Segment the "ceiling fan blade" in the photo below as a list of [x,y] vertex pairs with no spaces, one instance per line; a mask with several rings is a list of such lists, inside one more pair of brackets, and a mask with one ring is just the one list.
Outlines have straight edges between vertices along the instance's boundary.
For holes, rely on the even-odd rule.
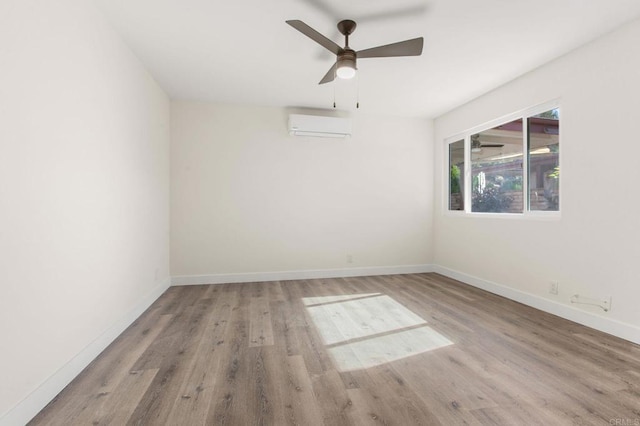
[[320,84],[324,84],[332,81],[335,79],[337,63],[334,63],[334,64],[325,75],[319,83]]
[[481,144],[480,147],[485,148],[500,148],[504,147],[504,144]]
[[342,54],[343,49],[337,44],[312,28],[303,22],[299,20],[289,20],[285,22],[302,33],[327,49],[336,55]]
[[325,14],[329,18],[332,20],[338,21],[341,15],[341,13],[333,8],[332,8],[330,4],[324,0],[302,0],[305,2],[315,8],[320,12]]
[[415,56],[421,55],[424,41],[422,37],[413,39],[363,50],[357,52],[357,58],[360,59],[364,58],[383,57]]
[[358,23],[369,23],[379,21],[383,21],[400,18],[413,17],[424,14],[430,8],[425,4],[420,5],[411,6],[381,11],[363,15],[357,15]]

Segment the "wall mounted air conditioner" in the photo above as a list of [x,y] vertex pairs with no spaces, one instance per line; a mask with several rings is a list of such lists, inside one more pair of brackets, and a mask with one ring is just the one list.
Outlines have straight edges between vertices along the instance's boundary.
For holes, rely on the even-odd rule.
[[295,136],[307,136],[331,138],[343,138],[347,136],[351,136],[352,130],[352,126],[351,119],[346,118],[319,116],[296,114],[289,114],[288,130],[290,135]]

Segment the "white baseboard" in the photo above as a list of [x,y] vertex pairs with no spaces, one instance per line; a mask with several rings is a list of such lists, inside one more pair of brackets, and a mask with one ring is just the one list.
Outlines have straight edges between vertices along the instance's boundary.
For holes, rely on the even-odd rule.
[[590,313],[574,307],[505,286],[454,270],[438,265],[433,265],[433,272],[449,277],[473,286],[549,313],[632,342],[640,345],[640,328],[636,326]]
[[144,298],[139,304],[104,332],[24,399],[0,418],[0,426],[11,426],[24,425],[36,415],[88,365],[129,326],[155,301],[170,287],[170,279],[167,278]]
[[257,282],[312,279],[366,276],[423,273],[433,272],[433,266],[429,264],[424,264],[420,265],[410,265],[379,267],[347,268],[341,269],[306,270],[253,273],[218,274],[208,275],[194,275],[176,276],[172,277],[172,285],[176,286],[185,285],[219,284],[228,283]]

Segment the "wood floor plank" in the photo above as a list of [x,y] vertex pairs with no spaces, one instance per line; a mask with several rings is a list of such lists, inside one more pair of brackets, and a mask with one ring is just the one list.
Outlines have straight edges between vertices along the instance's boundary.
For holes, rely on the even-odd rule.
[[100,405],[94,408],[87,407],[79,417],[73,420],[73,424],[112,425],[122,425],[126,424],[137,407],[142,397],[146,392],[158,372],[157,368],[148,370],[133,371],[119,383],[118,392],[111,393],[104,396],[101,400]]
[[182,327],[182,333],[178,333],[170,342],[170,346],[163,349],[165,356],[158,367],[158,373],[133,414],[130,420],[132,424],[140,424],[159,423],[168,417],[176,398],[181,397],[180,390],[182,383],[192,370],[195,362],[198,347],[211,317],[214,313],[210,310],[209,299],[210,294],[218,290],[210,286],[205,292],[199,292],[199,297],[185,308],[185,315],[180,323]]
[[313,386],[307,370],[302,356],[298,355],[286,357],[280,370],[284,375],[280,388],[283,394],[283,402],[287,412],[286,419],[286,424],[295,425],[322,425],[322,411],[313,390]]
[[220,378],[219,373],[222,354],[226,349],[225,340],[227,328],[231,320],[231,312],[235,303],[235,292],[225,292],[215,297],[211,306],[212,314],[200,341],[194,357],[193,368],[189,371],[178,392],[179,397],[173,401],[173,406],[167,417],[167,424],[204,424],[206,420],[212,395],[217,382]]
[[205,425],[226,425],[247,424],[251,422],[246,409],[247,403],[247,378],[251,360],[248,355],[248,329],[249,325],[248,308],[250,297],[251,286],[247,284],[239,284],[236,289],[236,302],[231,311],[231,318],[225,338],[225,351],[220,362],[220,368],[218,373],[219,379],[212,395]]
[[[200,304],[199,312],[197,317],[192,317],[195,309],[196,302],[217,289],[210,286],[192,286],[188,287],[178,287],[182,290],[179,294],[180,299],[173,303],[170,308],[164,307],[163,312],[172,311],[169,323],[147,349],[138,359],[133,367],[134,370],[140,370],[160,368],[167,358],[169,354],[177,345],[181,345],[188,341],[191,334],[195,329],[190,326],[190,321],[197,323],[204,313],[202,304]],[[189,332],[185,336],[185,331]]]
[[389,412],[391,416],[390,424],[398,424],[397,418],[402,419],[403,424],[410,425],[431,425],[436,426],[442,424],[436,416],[430,411],[429,407],[422,403],[419,396],[408,382],[411,378],[407,378],[402,375],[390,364],[380,366],[354,373],[360,384],[360,396],[368,394],[367,399],[378,405],[385,405],[385,411]]
[[126,424],[131,425],[415,425],[477,425],[514,424],[603,425],[640,420],[640,346],[582,326],[436,274],[402,275],[173,287],[163,295],[29,424],[38,425]]
[[249,346],[252,347],[273,345],[274,343],[272,319],[270,305],[267,295],[262,295],[255,297],[251,297],[249,307]]
[[382,405],[376,400],[378,396],[359,388],[357,389],[349,389],[347,392],[352,407],[349,413],[350,424],[357,425],[369,425],[373,424],[388,425],[393,425],[394,416],[388,412],[388,408]]
[[310,374],[310,378],[313,386],[315,396],[322,411],[322,420],[325,425],[351,425],[350,414],[354,409],[352,401],[348,394],[348,390],[344,388],[344,383],[339,373],[334,369],[330,369],[319,375]]
[[137,359],[157,338],[161,334],[173,317],[172,315],[160,315],[159,309],[147,310],[147,314],[136,321],[50,403],[56,406],[55,411],[45,409],[31,421],[35,424],[63,425],[76,423],[75,419],[87,412],[91,415],[102,404],[104,397],[115,392],[120,392],[120,385],[124,378],[128,377]]
[[[267,353],[273,348],[267,347],[250,347],[246,354],[248,360],[246,378],[243,382],[243,392],[246,396],[246,403],[241,405],[247,413],[253,413],[254,417],[253,423],[260,426],[277,424],[275,418],[283,418],[283,411],[280,403],[279,389],[275,388],[272,378],[267,371],[268,356]],[[274,401],[279,401],[275,405]],[[251,386],[247,386],[250,382]]]

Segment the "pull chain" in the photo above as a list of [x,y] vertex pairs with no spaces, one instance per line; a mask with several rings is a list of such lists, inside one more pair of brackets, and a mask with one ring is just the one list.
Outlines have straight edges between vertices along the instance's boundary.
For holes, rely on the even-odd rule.
[[[336,91],[337,77],[334,72],[334,79],[332,83],[333,91],[333,107],[335,110],[336,106]],[[359,75],[356,74],[355,78],[356,80],[356,108],[359,109],[359,92],[360,94],[359,85]]]
[[333,107],[335,110],[336,106],[336,73],[334,70],[334,79],[332,83],[333,89]]
[[357,95],[356,104],[356,108],[359,109],[359,72],[356,76],[356,85]]

